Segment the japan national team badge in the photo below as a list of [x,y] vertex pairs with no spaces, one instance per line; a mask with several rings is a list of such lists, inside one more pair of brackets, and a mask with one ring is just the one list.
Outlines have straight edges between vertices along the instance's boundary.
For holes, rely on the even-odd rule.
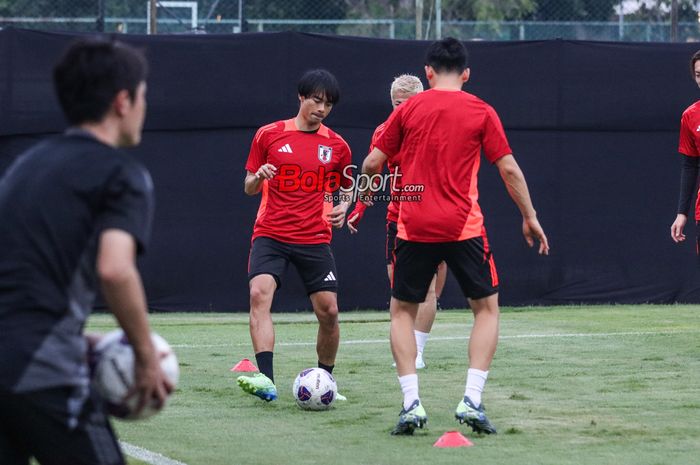
[[319,145],[318,148],[318,157],[321,162],[325,164],[329,163],[331,161],[332,155],[332,147],[325,146],[323,145]]

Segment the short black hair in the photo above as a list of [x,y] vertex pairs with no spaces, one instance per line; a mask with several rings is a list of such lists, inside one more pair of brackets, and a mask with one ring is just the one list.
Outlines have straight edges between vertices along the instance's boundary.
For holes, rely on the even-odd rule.
[[336,104],[340,98],[340,88],[337,80],[333,74],[324,69],[314,69],[304,73],[298,84],[298,94],[306,98],[312,97],[316,95],[324,96],[327,101],[332,104]]
[[80,39],[70,45],[54,68],[53,75],[55,90],[64,113],[70,124],[81,124],[87,122],[98,122],[103,119],[116,95],[123,90],[127,90],[131,98],[135,99],[137,87],[147,79],[148,68],[146,60],[142,52],[123,43],[96,39]]
[[425,64],[432,67],[437,73],[446,72],[453,72],[462,73],[468,66],[468,52],[462,43],[458,40],[448,36],[447,38],[433,42],[428,48],[425,59]]
[[693,55],[690,62],[690,66],[691,76],[695,77],[695,63],[700,60],[700,49],[693,54]]

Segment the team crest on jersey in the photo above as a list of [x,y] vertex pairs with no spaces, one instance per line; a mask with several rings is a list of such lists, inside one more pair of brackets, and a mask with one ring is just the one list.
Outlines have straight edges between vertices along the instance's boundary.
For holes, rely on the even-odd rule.
[[332,155],[332,147],[322,145],[318,145],[318,157],[321,162],[325,164],[329,163],[331,161]]

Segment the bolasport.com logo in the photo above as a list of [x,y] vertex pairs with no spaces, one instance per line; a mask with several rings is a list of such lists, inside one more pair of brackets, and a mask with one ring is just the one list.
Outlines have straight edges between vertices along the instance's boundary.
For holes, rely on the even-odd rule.
[[324,192],[324,201],[361,201],[365,202],[414,201],[421,201],[424,190],[424,186],[420,184],[401,184],[402,176],[397,167],[393,172],[370,175],[366,174],[352,174],[361,171],[357,165],[348,165],[340,172],[333,170],[329,170],[322,166],[316,171],[303,171],[299,165],[293,164],[283,164],[279,168],[275,177],[280,192],[292,192],[296,191],[309,192]]

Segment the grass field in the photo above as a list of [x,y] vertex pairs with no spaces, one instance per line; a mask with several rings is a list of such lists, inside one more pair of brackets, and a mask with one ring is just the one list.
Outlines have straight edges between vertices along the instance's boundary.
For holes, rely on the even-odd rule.
[[[115,424],[122,440],[190,465],[289,464],[372,465],[422,463],[431,465],[465,463],[482,465],[569,464],[659,465],[700,463],[700,307],[680,306],[613,306],[504,309],[501,320],[501,339],[484,395],[489,417],[499,429],[499,435],[479,437],[462,427],[461,431],[474,442],[474,447],[449,449],[431,447],[442,433],[459,428],[452,415],[464,389],[466,369],[466,343],[472,322],[470,311],[440,311],[425,353],[427,368],[419,372],[421,398],[429,416],[428,427],[411,437],[390,437],[389,432],[396,422],[402,399],[388,344],[388,314],[384,312],[348,312],[341,316],[341,345],[334,374],[340,390],[349,400],[326,412],[303,412],[295,406],[291,391],[292,380],[301,369],[315,365],[315,320],[311,314],[275,314],[277,341],[275,361],[279,400],[268,404],[240,391],[229,368],[243,357],[254,361],[245,314],[153,314],[152,326],[174,346],[181,364],[181,381],[168,409],[149,421]],[[89,329],[106,331],[114,326],[110,315],[93,316]]]

